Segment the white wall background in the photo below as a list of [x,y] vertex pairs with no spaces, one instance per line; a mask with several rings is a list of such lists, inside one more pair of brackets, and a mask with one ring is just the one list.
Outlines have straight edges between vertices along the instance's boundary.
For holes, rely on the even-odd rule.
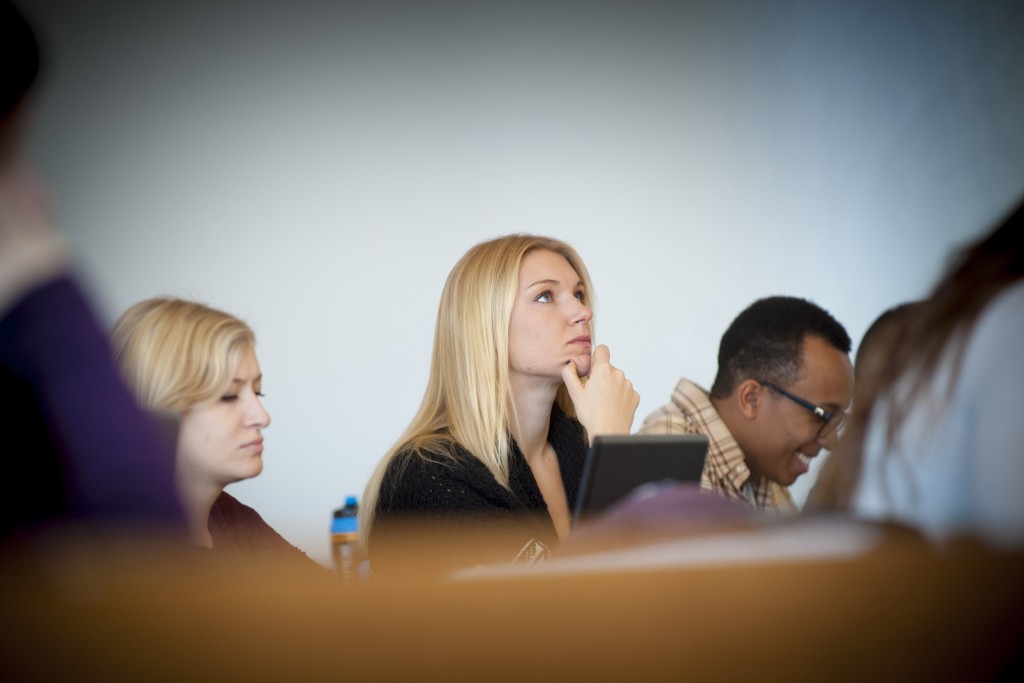
[[60,222],[76,248],[81,268],[106,322],[136,300],[162,293],[195,298],[240,315],[255,328],[273,425],[266,434],[265,473],[230,490],[313,557],[327,564],[330,511],[362,488],[374,464],[411,419],[425,385],[437,302],[446,273],[465,249],[480,240],[516,230],[552,234],[577,246],[597,285],[597,335],[643,396],[635,424],[666,399],[680,375],[711,383],[719,337],[734,315],[759,296],[780,293],[809,297],[834,313],[856,341],[883,308],[925,294],[954,247],[986,230],[1024,189],[1024,9],[1020,2],[823,2],[819,0],[539,3],[318,2],[22,0],[45,41],[49,63],[38,100],[34,155],[54,188]]

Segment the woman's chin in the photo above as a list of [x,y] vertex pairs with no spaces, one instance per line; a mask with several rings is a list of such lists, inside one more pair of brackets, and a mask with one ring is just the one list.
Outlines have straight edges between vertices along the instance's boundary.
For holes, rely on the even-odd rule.
[[262,459],[258,459],[247,468],[237,471],[238,481],[254,478],[260,475],[263,469],[263,464]]

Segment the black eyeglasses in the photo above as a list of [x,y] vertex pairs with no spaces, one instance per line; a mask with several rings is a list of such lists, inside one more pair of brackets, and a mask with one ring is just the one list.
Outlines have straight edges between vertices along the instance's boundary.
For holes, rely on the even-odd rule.
[[789,392],[772,383],[758,380],[760,384],[782,395],[810,411],[823,422],[817,434],[818,439],[825,439],[843,427],[849,415],[841,411],[829,411]]

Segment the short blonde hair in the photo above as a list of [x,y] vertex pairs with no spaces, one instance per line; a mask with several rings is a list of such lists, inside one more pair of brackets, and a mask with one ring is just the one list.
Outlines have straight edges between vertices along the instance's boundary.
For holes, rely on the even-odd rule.
[[[439,455],[451,452],[455,442],[481,461],[501,486],[509,486],[510,426],[516,418],[511,399],[508,340],[511,315],[517,292],[520,263],[528,253],[542,249],[562,255],[580,277],[589,305],[593,307],[593,288],[588,271],[578,253],[568,243],[552,238],[526,234],[512,234],[476,244],[462,257],[449,274],[440,300],[428,384],[421,406],[405,432],[381,460],[366,486],[360,512],[361,541],[364,547],[374,520],[383,477],[391,461],[400,451]],[[566,415],[576,416],[565,386],[559,389],[555,401]]]
[[255,346],[255,337],[248,325],[232,315],[196,302],[174,298],[157,297],[142,301],[127,309],[115,324],[111,334],[115,357],[126,379],[145,409],[162,412],[180,412],[193,405],[212,399],[229,386],[234,372],[244,352]]

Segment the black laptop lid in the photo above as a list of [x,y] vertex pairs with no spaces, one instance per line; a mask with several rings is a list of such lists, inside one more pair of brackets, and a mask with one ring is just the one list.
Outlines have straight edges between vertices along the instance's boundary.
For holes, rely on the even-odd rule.
[[708,438],[702,435],[624,435],[620,436],[597,436],[588,452],[574,514],[574,522],[580,521],[601,512],[643,484],[668,480],[682,482],[700,482],[708,449]]

